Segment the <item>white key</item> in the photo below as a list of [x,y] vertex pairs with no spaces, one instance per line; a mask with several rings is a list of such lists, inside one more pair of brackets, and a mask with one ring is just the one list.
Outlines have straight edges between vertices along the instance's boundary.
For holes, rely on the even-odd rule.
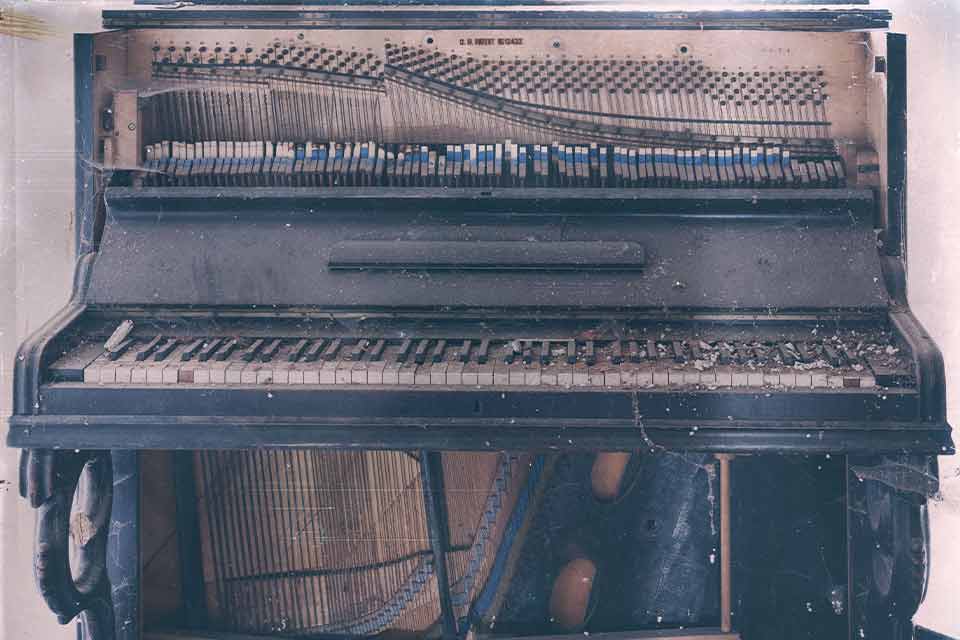
[[303,384],[308,385],[320,385],[320,367],[315,365],[317,363],[309,363],[314,365],[303,370]]
[[620,367],[620,382],[621,386],[630,387],[635,387],[637,384],[637,368],[628,364]]
[[163,368],[152,363],[146,367],[146,380],[147,384],[163,384]]
[[811,372],[812,382],[812,386],[815,388],[824,388],[828,386],[828,375],[825,373]]
[[147,368],[141,364],[138,364],[134,366],[131,372],[131,384],[146,384]]
[[657,387],[664,387],[669,385],[669,375],[668,370],[664,369],[653,369],[652,381],[653,385]]
[[712,387],[717,385],[717,374],[715,370],[709,369],[710,370],[699,371],[699,384]]
[[203,385],[207,385],[211,384],[211,369],[208,367],[199,367],[194,370],[194,384]]
[[360,361],[362,362],[355,362],[353,367],[350,369],[351,383],[354,384],[360,384],[364,385],[368,384],[368,367],[367,363]]
[[390,362],[385,365],[383,372],[383,385],[395,385],[399,384],[399,371],[401,367],[400,363]]
[[335,384],[351,384],[352,380],[352,375],[353,361],[339,361],[335,369],[334,380]]
[[588,367],[587,371],[588,381],[588,386],[594,386],[601,387],[605,385],[605,373],[604,368],[598,365],[596,366]]
[[398,370],[398,384],[403,385],[414,385],[416,382],[416,373],[417,365],[413,364],[405,364]]
[[514,386],[523,386],[525,383],[525,373],[524,366],[521,364],[515,363],[507,366],[509,385]]
[[438,362],[429,367],[430,384],[435,385],[443,385],[447,384],[447,370],[448,366],[446,362]]
[[431,365],[427,364],[423,364],[416,367],[412,384],[419,385],[431,385],[431,377],[430,375]]
[[162,380],[163,384],[177,384],[179,381],[179,364],[169,364],[162,369]]
[[587,386],[589,383],[589,376],[585,364],[577,363],[573,368],[573,386],[577,387],[582,386]]
[[[233,363],[226,361],[214,361],[209,368],[209,379],[211,384],[216,385],[224,385],[227,383],[226,378],[226,370],[231,367]],[[239,381],[239,376],[236,377]]]
[[337,361],[328,361],[322,363],[318,370],[319,384],[323,384],[332,385],[336,383],[336,377]]
[[[250,363],[241,370],[240,377],[240,383],[246,385],[252,385],[257,383],[258,373],[260,366]],[[228,374],[230,373],[230,369],[228,369]]]
[[732,379],[733,375],[731,370],[726,368],[722,368],[715,371],[716,379],[716,385],[719,387],[729,387],[733,385],[733,381]]
[[462,372],[462,384],[468,386],[477,386],[479,383],[479,374],[480,366],[472,361],[464,364]]
[[550,365],[548,365],[541,370],[540,379],[540,384],[543,386],[555,386],[559,385],[557,367]]
[[542,369],[538,366],[532,366],[524,370],[524,383],[528,386],[540,386],[542,382]]
[[764,386],[779,386],[781,383],[780,378],[780,374],[774,372],[768,371],[763,373],[763,382]]
[[372,385],[383,385],[383,375],[386,363],[381,361],[371,362],[367,364],[367,384]]
[[96,384],[100,382],[101,376],[101,369],[100,358],[99,358],[84,368],[84,383],[91,384]]
[[744,387],[748,386],[749,382],[748,373],[742,370],[734,370],[732,373],[732,380],[731,384],[735,387]]
[[240,384],[242,381],[242,373],[246,363],[238,362],[233,362],[228,364],[225,370],[225,384]]
[[811,388],[813,385],[812,378],[812,374],[807,371],[797,371],[796,376],[796,386],[800,388]]
[[303,385],[305,382],[305,365],[301,363],[295,363],[289,370],[287,383],[291,385]]
[[752,371],[747,374],[748,376],[748,386],[753,387],[762,387],[764,383],[764,373],[756,371]]
[[827,386],[830,388],[843,388],[843,376],[841,375],[832,374],[827,376]]
[[267,366],[256,368],[255,379],[256,384],[272,384],[274,381],[274,368]]
[[873,388],[877,386],[877,383],[875,377],[870,375],[861,374],[860,379],[860,388]]
[[463,384],[463,374],[464,364],[460,362],[451,362],[447,364],[446,375],[446,384],[452,386],[459,386]]
[[779,384],[783,386],[792,388],[797,386],[797,376],[795,371],[791,369],[784,369],[779,372]]
[[493,366],[493,379],[492,384],[496,386],[508,386],[510,381],[509,378],[509,370],[507,369],[507,365],[501,362],[496,362]]
[[290,373],[292,369],[291,364],[275,365],[272,370],[272,384],[286,385],[289,384]]
[[100,367],[100,375],[99,384],[112,384],[116,383],[116,371],[117,365],[109,361]]
[[567,388],[573,387],[573,368],[569,366],[563,366],[558,369],[557,373],[558,385]]
[[701,383],[701,372],[695,369],[690,370],[684,370],[683,383],[686,385],[697,385]]
[[483,386],[494,386],[494,366],[488,363],[488,364],[479,365],[478,370],[478,385]]
[[128,364],[117,365],[116,372],[116,382],[119,384],[127,384],[131,382],[132,367]]

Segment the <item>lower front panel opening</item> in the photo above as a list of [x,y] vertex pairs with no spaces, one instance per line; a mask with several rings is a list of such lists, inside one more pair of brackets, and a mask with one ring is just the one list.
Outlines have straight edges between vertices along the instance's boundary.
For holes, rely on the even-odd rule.
[[717,459],[714,455],[666,452],[548,454],[469,452],[282,450],[141,453],[143,637],[147,638],[344,637],[381,635],[387,637],[539,636],[608,634],[632,638],[843,638],[847,631],[846,468],[843,457],[759,456]]

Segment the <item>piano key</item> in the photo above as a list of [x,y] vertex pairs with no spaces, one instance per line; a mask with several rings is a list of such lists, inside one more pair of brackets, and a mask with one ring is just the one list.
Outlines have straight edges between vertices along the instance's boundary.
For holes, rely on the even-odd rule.
[[584,359],[585,363],[589,366],[593,366],[597,361],[594,342],[595,341],[589,340],[585,342],[584,353]]
[[107,358],[113,362],[123,356],[137,341],[133,338],[126,338],[119,343],[114,345],[112,349],[106,351]]
[[136,356],[136,361],[144,361],[156,350],[163,340],[163,336],[157,335],[137,351]]
[[628,343],[628,356],[629,362],[634,363],[639,363],[642,359],[642,357],[638,343],[636,340],[630,340]]
[[385,349],[386,344],[386,340],[382,339],[379,339],[367,350],[367,360],[371,362],[380,360]]
[[566,360],[567,364],[572,365],[576,364],[577,360],[577,345],[575,340],[567,340]]
[[365,348],[368,341],[361,339],[354,344],[346,356],[346,360],[351,361],[357,361],[361,359]]
[[446,339],[441,339],[437,341],[437,342],[432,352],[431,357],[432,362],[437,363],[441,362],[443,360],[446,347]]
[[430,339],[421,339],[418,343],[414,355],[414,362],[419,365],[425,363],[430,342]]
[[323,361],[328,362],[333,361],[341,347],[342,343],[342,338],[334,338],[323,351],[320,357]]
[[289,362],[296,362],[303,355],[310,343],[310,341],[306,339],[300,339],[293,347],[290,351],[287,357]]
[[206,362],[210,360],[218,350],[224,340],[220,338],[211,338],[206,341],[200,350],[197,356],[198,361],[202,362]]
[[477,350],[477,362],[480,364],[487,364],[488,358],[490,343],[489,339],[482,339],[480,344]]
[[457,354],[459,360],[464,363],[468,362],[470,358],[470,354],[472,347],[472,340],[464,340],[462,345]]
[[675,340],[671,342],[672,348],[672,355],[674,362],[678,363],[682,363],[686,362],[686,357],[684,348],[682,340]]
[[205,344],[205,338],[198,338],[186,345],[180,356],[181,361],[185,362],[189,361],[198,354]]
[[179,343],[179,339],[172,338],[157,346],[153,354],[154,360],[159,362],[164,360],[169,356]]
[[126,343],[135,325],[132,320],[127,319],[120,323],[104,343],[104,351],[111,353],[115,352],[122,344]]
[[543,340],[541,343],[539,359],[541,365],[548,365],[551,361],[551,357],[550,348],[551,342],[548,340]]
[[279,339],[274,339],[263,347],[259,355],[259,359],[263,362],[270,362],[277,354],[283,341]]
[[646,359],[651,360],[655,360],[659,358],[659,351],[655,341],[651,339],[646,340],[645,355]]
[[409,356],[412,346],[412,339],[404,339],[394,356],[395,362],[405,362]]
[[261,338],[257,338],[241,352],[240,357],[244,362],[252,362],[257,356],[265,344],[265,340]]
[[303,361],[310,363],[317,361],[328,343],[326,339],[321,338],[312,342],[303,355]]

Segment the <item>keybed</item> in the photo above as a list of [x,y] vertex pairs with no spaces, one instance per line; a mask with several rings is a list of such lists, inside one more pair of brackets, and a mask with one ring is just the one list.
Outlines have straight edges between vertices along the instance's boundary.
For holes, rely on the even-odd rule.
[[[442,385],[463,387],[516,386],[634,388],[670,387],[701,388],[756,387],[777,390],[901,387],[915,384],[910,361],[888,334],[866,336],[837,336],[799,340],[744,340],[704,339],[694,336],[668,336],[615,339],[523,337],[519,338],[435,337],[387,338],[383,337],[251,338],[154,336],[133,339],[112,350],[93,352],[77,378],[88,384],[207,385]],[[67,365],[54,363],[53,369],[63,371]]]
[[776,146],[738,146],[720,148],[634,147],[577,143],[519,144],[508,139],[501,142],[453,144],[384,144],[373,141],[335,142],[206,141],[200,142],[162,141],[144,147],[143,178],[144,186],[313,186],[474,187],[753,188],[835,188],[847,186],[847,172],[839,154],[799,155]]

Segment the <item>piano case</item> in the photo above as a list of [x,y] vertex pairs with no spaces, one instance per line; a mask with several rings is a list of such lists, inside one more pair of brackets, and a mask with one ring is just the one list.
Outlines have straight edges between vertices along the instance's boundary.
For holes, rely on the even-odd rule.
[[[73,297],[64,309],[24,343],[17,357],[8,445],[23,448],[20,491],[38,511],[35,563],[38,588],[62,624],[78,618],[86,639],[422,636],[426,637],[600,635],[620,638],[911,638],[927,567],[926,498],[937,491],[936,456],[952,453],[941,354],[908,308],[905,289],[906,97],[905,37],[885,32],[885,11],[641,12],[619,10],[323,7],[316,9],[141,9],[103,14],[108,33],[76,37],[78,256]],[[462,46],[506,74],[529,71],[505,49],[515,45],[539,64],[556,54],[560,76],[571,77],[579,46],[591,56],[599,34],[648,45],[667,97],[677,77],[749,59],[737,39],[752,39],[774,66],[752,92],[769,86],[796,55],[798,90],[843,85],[846,72],[867,79],[836,91],[828,116],[751,119],[733,111],[690,120],[681,101],[614,117],[572,104],[530,106],[484,75],[451,77]],[[353,143],[288,110],[307,91],[343,91],[343,108],[373,109],[363,96],[378,90],[379,141],[361,123]],[[272,91],[275,138],[229,137],[210,115],[239,113],[265,85]],[[558,619],[561,578],[573,565],[588,569],[582,615],[572,623]],[[315,43],[350,39],[387,50],[382,88],[376,61],[347,64]],[[627,460],[612,495],[599,496],[595,477],[612,460]],[[354,152],[367,163],[321,168]],[[716,83],[747,92],[718,67]],[[469,157],[471,130],[485,155]]]

